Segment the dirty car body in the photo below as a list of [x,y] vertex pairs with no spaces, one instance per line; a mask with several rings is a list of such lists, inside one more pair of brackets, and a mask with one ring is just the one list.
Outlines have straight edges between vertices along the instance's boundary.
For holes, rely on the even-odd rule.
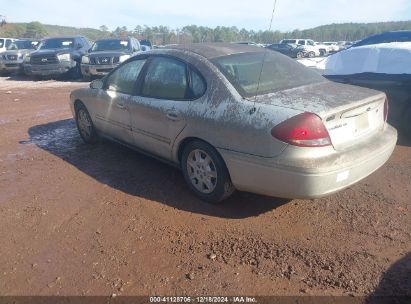
[[[249,46],[230,44],[199,44],[173,47],[169,49],[155,50],[138,55],[124,63],[103,79],[102,85],[73,91],[71,95],[71,108],[74,116],[78,115],[78,109],[83,107],[87,109],[97,133],[179,166],[184,171],[191,170],[193,182],[202,180],[204,172],[214,169],[209,166],[205,169],[200,165],[193,170],[185,152],[193,141],[200,141],[216,151],[208,154],[221,159],[232,185],[238,190],[285,198],[315,198],[325,196],[345,188],[364,178],[383,165],[391,155],[396,143],[397,135],[396,130],[386,123],[387,103],[385,94],[374,90],[334,83],[281,54]],[[179,75],[178,69],[185,70],[186,94],[181,95],[178,88],[166,86],[174,80],[153,83],[150,79],[158,77],[158,64],[173,63],[176,70],[168,70],[166,75]],[[130,81],[121,92],[115,82],[117,70],[120,75],[130,75]],[[205,184],[225,177],[217,170]]]

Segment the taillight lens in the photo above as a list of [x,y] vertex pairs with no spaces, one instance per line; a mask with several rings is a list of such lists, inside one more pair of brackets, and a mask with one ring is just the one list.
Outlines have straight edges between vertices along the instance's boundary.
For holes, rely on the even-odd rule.
[[388,118],[389,105],[389,101],[387,97],[386,97],[384,105],[384,119],[386,123]]
[[312,113],[302,113],[291,118],[275,126],[271,131],[272,136],[280,140],[296,146],[307,147],[322,147],[331,145],[331,140],[329,134],[322,121],[318,116]]

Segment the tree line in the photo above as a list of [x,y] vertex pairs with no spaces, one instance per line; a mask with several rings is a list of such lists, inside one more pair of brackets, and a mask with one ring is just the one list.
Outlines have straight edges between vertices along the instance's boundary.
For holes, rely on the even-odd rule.
[[7,24],[0,28],[0,36],[12,37],[41,38],[46,36],[69,35],[83,35],[92,40],[111,37],[126,36],[131,36],[141,39],[147,39],[151,40],[153,44],[161,45],[170,44],[193,43],[206,42],[222,42],[253,41],[259,43],[273,43],[282,39],[297,38],[303,38],[312,39],[316,41],[352,41],[359,40],[370,35],[387,31],[402,30],[411,30],[411,21],[401,21],[397,22],[331,24],[305,30],[296,30],[288,32],[274,31],[262,31],[248,30],[244,28],[219,26],[213,28],[209,27],[193,25],[188,25],[181,28],[173,29],[167,26],[157,26],[137,25],[134,29],[130,29],[125,26],[119,27],[111,31],[104,24],[98,29],[66,27],[65,26],[45,25],[38,22],[22,23],[13,23]]

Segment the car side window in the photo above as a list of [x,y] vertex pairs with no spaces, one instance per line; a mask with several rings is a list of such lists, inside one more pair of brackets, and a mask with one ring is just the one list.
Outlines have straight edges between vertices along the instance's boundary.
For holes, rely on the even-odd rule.
[[303,40],[301,40],[297,42],[299,43],[297,44],[301,45],[305,45],[305,41]]
[[146,74],[142,90],[142,95],[149,97],[165,99],[178,100],[185,99],[187,94],[188,85],[187,84],[187,69],[186,64],[174,59],[166,57],[154,57],[151,62]]
[[6,41],[6,48],[7,48],[12,44],[12,40],[8,39]]
[[108,76],[106,83],[106,88],[111,91],[114,91],[126,94],[130,94],[130,95],[134,93],[137,79],[147,59],[142,59],[140,60],[135,60],[128,63],[120,67]]
[[195,70],[191,69],[191,90],[192,96],[190,97],[197,98],[201,97],[204,93],[206,89],[206,85],[204,81],[202,76],[199,75]]

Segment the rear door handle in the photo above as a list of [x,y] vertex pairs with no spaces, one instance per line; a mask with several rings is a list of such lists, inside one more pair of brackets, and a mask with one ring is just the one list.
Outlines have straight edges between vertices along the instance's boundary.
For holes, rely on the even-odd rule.
[[166,114],[167,118],[173,121],[177,121],[181,119],[180,118],[177,112],[173,111],[168,111]]
[[126,108],[124,104],[122,103],[117,102],[116,105],[117,108],[121,109],[125,109]]

